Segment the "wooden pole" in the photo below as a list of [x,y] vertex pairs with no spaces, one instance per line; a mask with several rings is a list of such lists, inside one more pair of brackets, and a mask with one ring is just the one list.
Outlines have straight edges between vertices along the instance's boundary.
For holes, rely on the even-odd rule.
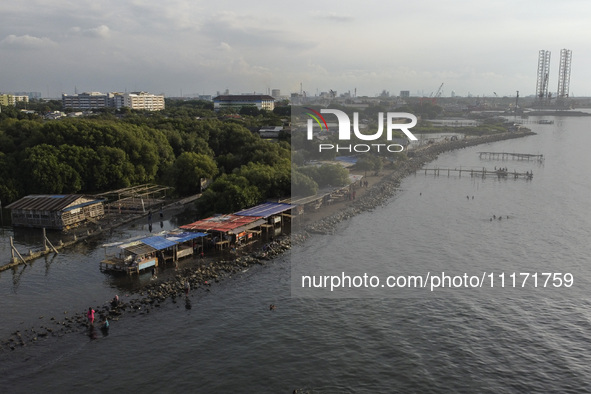
[[13,243],[13,238],[11,235],[10,240],[10,241],[12,256],[14,262],[14,254],[15,252],[25,265],[27,265],[27,263],[26,261],[18,251],[15,247]]
[[47,247],[47,243],[49,243],[49,244],[55,253],[55,254],[59,254],[59,253],[55,247],[52,244],[49,240],[46,235],[46,230],[47,229],[43,228],[44,246],[46,251],[48,249]]

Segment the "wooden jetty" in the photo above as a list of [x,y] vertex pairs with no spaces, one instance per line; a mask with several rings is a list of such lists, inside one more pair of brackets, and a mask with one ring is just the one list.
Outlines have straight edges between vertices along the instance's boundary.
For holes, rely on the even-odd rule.
[[506,160],[510,159],[519,160],[534,160],[543,161],[545,157],[541,154],[533,154],[519,153],[497,152],[478,152],[480,159],[497,159]]
[[447,174],[448,178],[451,175],[457,175],[462,176],[462,174],[469,175],[472,177],[480,177],[484,178],[487,176],[495,176],[499,178],[512,178],[517,179],[519,178],[529,180],[533,179],[533,171],[528,171],[524,173],[514,171],[512,172],[504,169],[492,170],[488,170],[484,168],[480,169],[434,168],[424,168],[418,171],[423,171],[425,175],[432,174],[438,176]]
[[46,234],[45,228],[42,228],[44,243],[43,248],[35,251],[31,250],[26,253],[21,254],[14,245],[13,239],[12,235],[9,239],[11,250],[11,258],[10,263],[0,266],[0,272],[17,266],[21,264],[28,265],[28,262],[51,253],[59,254],[58,250],[75,244],[77,240],[76,235],[73,241],[65,242],[60,241],[58,245],[54,246],[47,237]]

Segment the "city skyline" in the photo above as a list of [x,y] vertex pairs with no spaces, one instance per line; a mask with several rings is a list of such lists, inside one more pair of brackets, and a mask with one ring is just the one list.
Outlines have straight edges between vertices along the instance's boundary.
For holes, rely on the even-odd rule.
[[304,1],[288,5],[265,1],[251,4],[229,0],[214,3],[190,2],[182,0],[165,2],[143,1],[122,2],[56,1],[49,7],[37,0],[23,4],[15,2],[0,5],[5,22],[0,27],[0,91],[39,91],[46,97],[59,98],[61,94],[88,91],[143,91],[170,96],[213,94],[229,89],[232,95],[250,92],[267,93],[272,89],[280,89],[283,96],[301,89],[312,96],[331,89],[340,93],[357,91],[357,96],[375,96],[385,90],[396,96],[402,90],[429,96],[443,83],[443,96],[449,96],[452,91],[461,96],[514,96],[517,90],[524,96],[535,94],[538,50],[551,50],[549,90],[556,91],[558,83],[558,55],[563,47],[573,51],[570,91],[572,97],[591,96],[591,83],[584,78],[584,71],[591,66],[591,56],[586,51],[586,25],[591,4],[576,0],[560,2],[526,0],[517,4],[504,0],[475,5],[464,0],[446,2],[424,1],[416,4],[377,2],[353,3]]

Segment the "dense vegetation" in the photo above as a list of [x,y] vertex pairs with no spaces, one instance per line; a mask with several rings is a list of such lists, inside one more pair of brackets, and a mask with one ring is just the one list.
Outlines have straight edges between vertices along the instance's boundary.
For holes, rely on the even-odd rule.
[[[288,135],[276,141],[262,140],[255,131],[263,125],[281,125],[289,116],[289,108],[279,106],[274,112],[249,109],[240,114],[230,112],[214,113],[211,102],[197,101],[167,101],[167,110],[155,113],[149,112],[105,110],[92,117],[68,118],[57,120],[45,120],[38,115],[25,113],[14,107],[2,107],[0,114],[0,200],[5,205],[27,194],[76,193],[90,193],[110,190],[145,183],[155,183],[173,186],[179,197],[201,192],[201,178],[213,180],[198,202],[201,214],[226,213],[254,205],[266,199],[283,197],[291,195],[291,153]],[[300,173],[297,178],[307,185],[306,192],[312,193],[325,183],[326,170],[307,175]],[[39,105],[39,111],[55,110],[53,105]]]
[[[278,126],[290,121],[291,107],[284,101],[272,111],[244,108],[238,112],[227,110],[215,113],[211,102],[196,100],[167,100],[167,110],[156,112],[104,109],[91,116],[46,120],[34,113],[21,111],[19,107],[2,107],[0,114],[0,200],[5,205],[27,194],[74,193],[95,193],[146,183],[155,183],[172,186],[179,197],[200,193],[203,178],[212,181],[197,202],[201,215],[232,212],[266,200],[295,195],[310,195],[325,187],[348,184],[348,172],[339,166],[325,164],[313,167],[303,165],[312,160],[334,160],[336,151],[318,152],[318,143],[339,143],[335,134],[323,140],[308,141],[302,132],[281,134],[278,142],[261,139],[256,131],[262,126]],[[359,112],[369,131],[377,129],[378,112],[408,112],[434,119],[442,108],[428,101],[413,103],[406,107],[392,109],[388,102],[373,104]],[[383,160],[373,155],[362,155],[356,167],[360,171],[380,172]],[[26,109],[44,113],[61,109],[58,101],[28,103]],[[416,132],[429,132],[433,128],[427,121],[412,129]],[[354,108],[335,105],[330,106],[352,115]],[[496,132],[499,125],[489,123],[487,129]],[[381,139],[371,143],[388,144],[384,133]],[[406,155],[400,154],[397,159],[403,160]],[[482,126],[473,132],[482,132]]]

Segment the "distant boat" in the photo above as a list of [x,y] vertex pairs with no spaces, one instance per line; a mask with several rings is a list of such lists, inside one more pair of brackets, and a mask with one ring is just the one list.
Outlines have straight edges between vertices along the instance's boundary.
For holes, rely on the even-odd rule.
[[554,124],[554,121],[552,120],[547,120],[543,119],[538,121],[538,124]]

